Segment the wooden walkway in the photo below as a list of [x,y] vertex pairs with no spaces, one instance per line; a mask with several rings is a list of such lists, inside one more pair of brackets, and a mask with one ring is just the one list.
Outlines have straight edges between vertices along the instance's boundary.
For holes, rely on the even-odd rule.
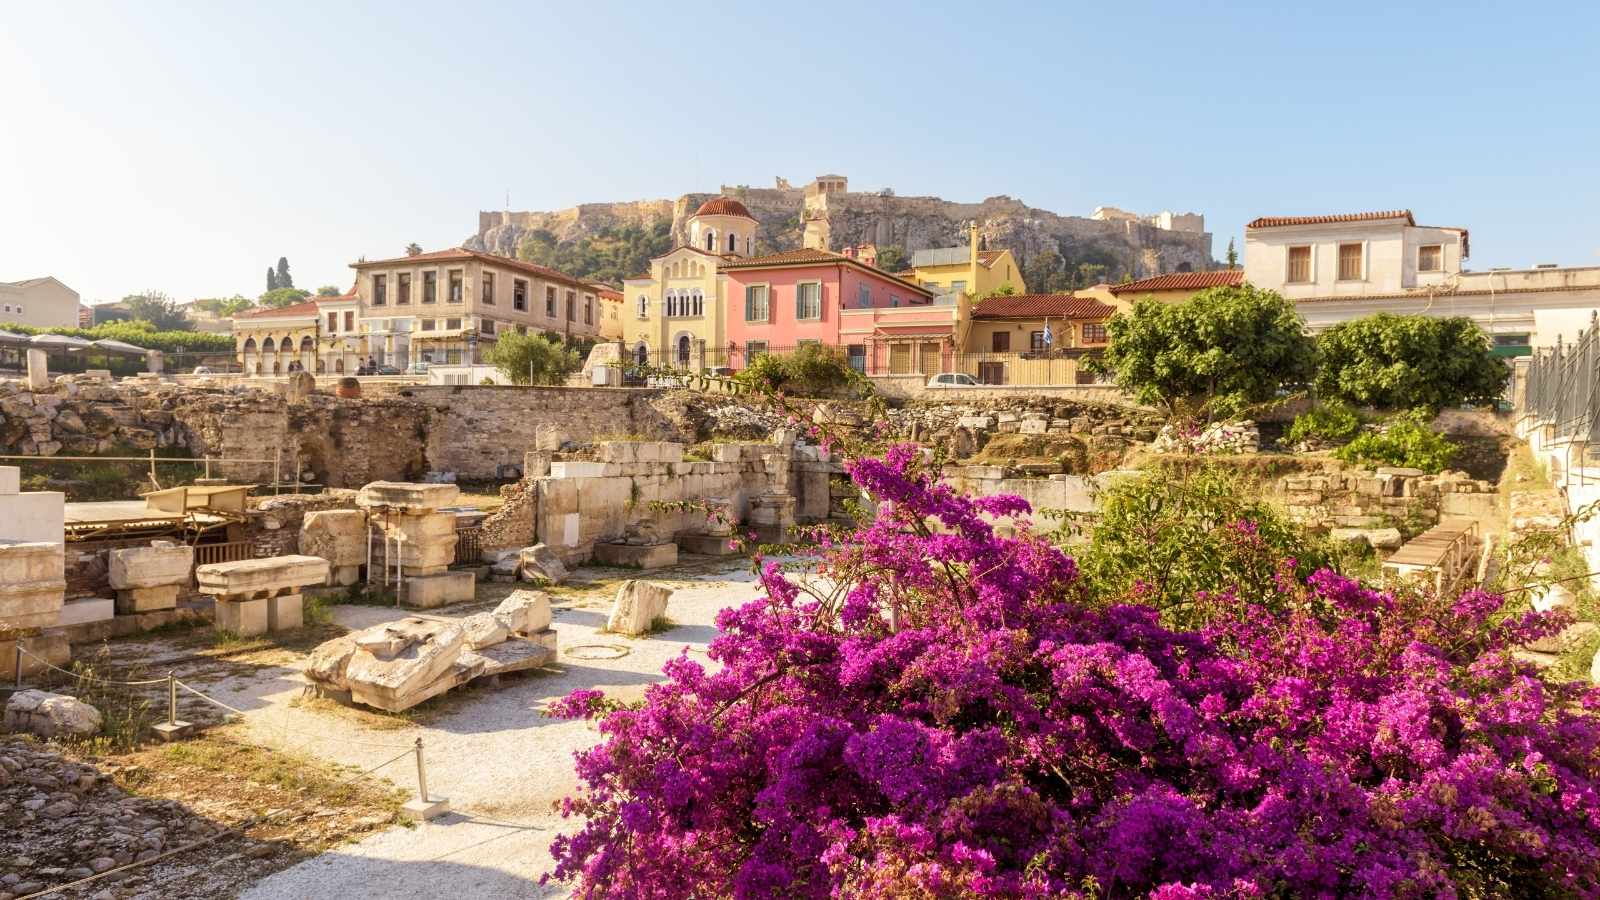
[[1477,520],[1461,518],[1445,520],[1407,543],[1381,564],[1384,575],[1396,579],[1422,580],[1441,595],[1456,590],[1475,572],[1480,544],[1479,526]]

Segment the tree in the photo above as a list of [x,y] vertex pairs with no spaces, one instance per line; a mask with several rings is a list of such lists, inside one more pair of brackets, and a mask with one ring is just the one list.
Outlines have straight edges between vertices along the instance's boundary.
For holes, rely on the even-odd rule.
[[273,267],[269,266],[266,271],[266,291],[269,292],[276,290],[279,286],[277,282],[277,275],[276,271]]
[[279,308],[295,304],[304,300],[309,294],[304,290],[292,288],[279,288],[261,295],[258,301],[261,308]]
[[156,330],[165,331],[190,330],[193,326],[182,307],[167,295],[158,291],[148,290],[140,294],[124,296],[121,303],[129,312],[132,320],[149,322]]
[[237,294],[226,298],[207,298],[196,300],[193,305],[195,308],[227,318],[249,309],[255,306],[255,301]]
[[1314,384],[1319,398],[1343,400],[1355,405],[1388,409],[1425,408],[1433,411],[1465,403],[1493,403],[1502,393],[1511,372],[1505,361],[1494,355],[1483,331],[1467,317],[1438,318],[1381,313],[1335,325],[1317,339],[1319,364]]
[[1235,246],[1234,238],[1230,238],[1226,253],[1226,261],[1227,269],[1231,271],[1237,268],[1238,256]]
[[1183,303],[1167,304],[1151,299],[1138,301],[1130,312],[1114,316],[1108,326],[1110,342],[1103,359],[1094,364],[1143,403],[1159,405],[1173,415],[1207,417],[1243,414],[1250,406],[1273,400],[1282,389],[1307,383],[1314,374],[1314,346],[1291,302],[1274,292],[1247,286],[1223,286],[1202,291]]
[[280,257],[277,264],[275,287],[279,289],[286,288],[294,288],[293,280],[290,274],[289,265],[286,257]]
[[888,272],[897,272],[907,267],[909,262],[903,248],[896,246],[888,246],[879,249],[877,259],[879,268]]
[[321,297],[335,297],[340,296],[344,293],[337,286],[329,285],[325,285],[317,288],[316,296]]
[[567,376],[580,368],[581,362],[576,351],[544,335],[509,332],[501,334],[484,358],[515,384],[533,384],[554,385],[563,384]]
[[405,255],[408,257],[412,257],[420,255],[423,251],[421,246],[417,242],[412,242],[407,245],[405,249]]

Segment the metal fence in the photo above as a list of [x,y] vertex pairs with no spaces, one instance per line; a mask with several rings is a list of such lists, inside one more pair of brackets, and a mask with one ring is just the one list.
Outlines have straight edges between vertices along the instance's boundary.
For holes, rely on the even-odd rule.
[[195,544],[195,566],[217,563],[246,560],[252,558],[254,554],[253,544],[249,541],[233,541],[229,542]]
[[456,529],[456,546],[454,563],[458,565],[468,564],[475,565],[481,561],[481,545],[482,529],[478,526],[471,526]]
[[1590,327],[1580,332],[1575,341],[1568,343],[1558,341],[1556,347],[1536,349],[1527,371],[1524,416],[1532,416],[1546,428],[1553,439],[1569,438],[1591,442],[1600,441],[1600,358],[1600,320],[1592,316]]
[[[1004,385],[1062,385],[1099,383],[1084,365],[1086,359],[1100,354],[1101,346],[1015,352],[956,352],[940,341],[901,341],[835,347],[852,367],[871,376],[908,375],[931,376],[943,373],[963,373],[983,384]],[[749,366],[751,361],[763,355],[783,355],[795,352],[799,347],[749,344],[745,346],[705,347],[681,346],[675,349],[628,350],[624,360],[626,383],[639,383],[644,379],[629,369],[636,366],[652,370],[682,370],[689,373],[733,374]]]

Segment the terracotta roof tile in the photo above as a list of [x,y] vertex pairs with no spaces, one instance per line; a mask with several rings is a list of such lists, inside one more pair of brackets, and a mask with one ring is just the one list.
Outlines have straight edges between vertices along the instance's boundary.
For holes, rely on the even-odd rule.
[[720,196],[711,199],[702,204],[695,212],[694,216],[713,215],[722,215],[737,216],[754,219],[746,207],[740,201],[724,196]]
[[1261,217],[1253,220],[1246,225],[1247,229],[1271,228],[1300,225],[1331,224],[1404,219],[1408,225],[1415,226],[1415,221],[1410,210],[1392,210],[1344,214],[1303,216]]
[[457,247],[444,250],[427,252],[412,256],[352,263],[352,267],[358,269],[442,261],[460,261],[477,260],[542,276],[547,279],[587,290],[593,290],[588,284],[575,277],[546,266],[489,253]]
[[1196,290],[1220,286],[1234,286],[1243,284],[1243,269],[1193,272],[1170,273],[1127,283],[1112,285],[1108,288],[1113,295],[1174,290]]
[[267,318],[309,316],[315,316],[319,313],[317,300],[314,299],[282,307],[267,309],[259,309],[236,314],[234,318]]
[[1053,318],[1090,319],[1108,318],[1117,311],[1114,307],[1091,298],[1082,298],[1067,294],[1023,294],[1025,295],[993,296],[980,300],[973,306],[972,319],[1030,318]]

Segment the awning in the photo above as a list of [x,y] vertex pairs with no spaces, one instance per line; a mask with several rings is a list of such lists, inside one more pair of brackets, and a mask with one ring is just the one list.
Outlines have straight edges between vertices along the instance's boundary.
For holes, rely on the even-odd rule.
[[30,342],[29,336],[4,331],[0,331],[0,343],[6,343],[25,344]]
[[70,336],[54,334],[40,334],[32,337],[28,342],[33,346],[45,349],[57,349],[70,351],[88,349],[93,346],[92,342],[84,339]]
[[92,342],[93,348],[105,351],[125,354],[142,356],[148,353],[147,349],[112,339],[103,339]]

